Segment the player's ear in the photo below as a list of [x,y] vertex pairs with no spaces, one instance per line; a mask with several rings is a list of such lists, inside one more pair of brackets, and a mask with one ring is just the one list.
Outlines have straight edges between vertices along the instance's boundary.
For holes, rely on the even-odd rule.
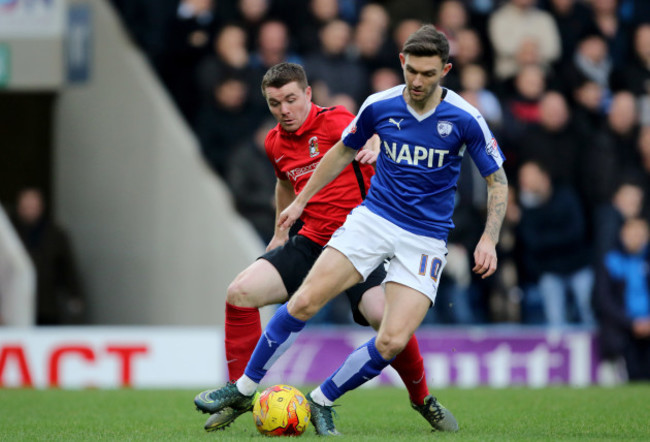
[[446,63],[443,69],[443,71],[441,77],[445,77],[447,74],[451,69],[452,68],[452,64],[450,63]]
[[404,53],[399,52],[399,58],[402,69],[404,68],[406,62]]
[[307,86],[305,89],[305,93],[307,100],[307,101],[311,101],[312,97],[312,90],[311,86]]

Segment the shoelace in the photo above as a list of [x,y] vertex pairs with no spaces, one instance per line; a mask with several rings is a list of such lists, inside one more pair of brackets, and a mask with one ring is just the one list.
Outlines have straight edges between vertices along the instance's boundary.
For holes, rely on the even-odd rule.
[[214,400],[219,397],[227,396],[231,396],[232,392],[228,390],[226,390],[227,387],[234,384],[233,382],[229,382],[224,388],[211,391],[208,395],[210,399]]
[[439,404],[435,398],[432,398],[432,399],[429,405],[429,410],[433,415],[436,422],[437,422],[443,419],[444,415],[442,407]]

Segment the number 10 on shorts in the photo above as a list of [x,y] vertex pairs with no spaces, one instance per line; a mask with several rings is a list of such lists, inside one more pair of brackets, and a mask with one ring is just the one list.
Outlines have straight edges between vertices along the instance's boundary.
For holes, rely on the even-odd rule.
[[[433,258],[431,260],[430,273],[429,271],[430,276],[434,282],[437,282],[442,266],[442,260],[439,258]],[[424,276],[426,272],[428,265],[429,259],[429,255],[422,254],[419,269],[419,275]]]

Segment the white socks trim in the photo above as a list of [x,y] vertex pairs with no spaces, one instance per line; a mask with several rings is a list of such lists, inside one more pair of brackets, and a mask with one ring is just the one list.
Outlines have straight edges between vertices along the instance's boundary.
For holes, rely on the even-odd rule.
[[328,399],[323,393],[320,387],[315,388],[311,393],[311,399],[316,403],[320,405],[327,406],[331,406],[335,403],[334,402]]
[[236,386],[240,393],[246,396],[250,396],[254,394],[258,387],[258,383],[257,383],[244,374],[236,382]]

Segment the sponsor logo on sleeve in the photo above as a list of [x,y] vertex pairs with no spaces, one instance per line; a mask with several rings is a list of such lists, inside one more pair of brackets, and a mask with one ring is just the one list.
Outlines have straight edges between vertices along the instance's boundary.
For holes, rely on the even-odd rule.
[[501,158],[498,147],[498,143],[494,137],[486,144],[486,150],[487,154],[491,156],[495,159],[498,160]]

